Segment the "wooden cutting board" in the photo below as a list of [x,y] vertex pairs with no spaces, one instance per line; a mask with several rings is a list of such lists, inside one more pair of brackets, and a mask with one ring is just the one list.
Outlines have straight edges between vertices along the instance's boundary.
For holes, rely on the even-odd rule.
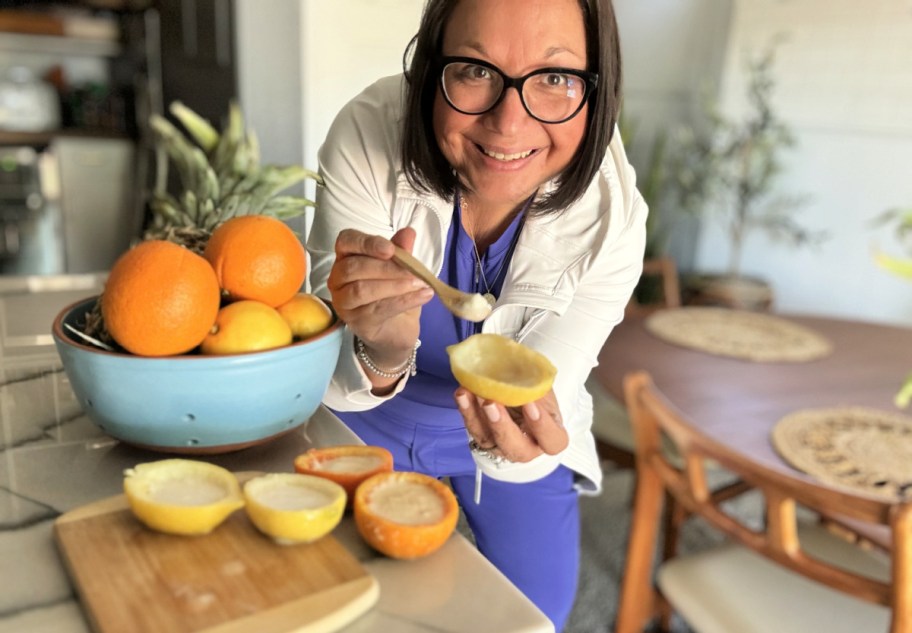
[[55,536],[92,627],[100,633],[146,632],[267,633],[327,633],[341,629],[375,604],[380,592],[377,582],[331,534],[311,544],[279,546],[256,530],[241,508],[209,535],[193,537],[169,535],[149,530],[133,516],[122,494],[68,512],[55,521]]

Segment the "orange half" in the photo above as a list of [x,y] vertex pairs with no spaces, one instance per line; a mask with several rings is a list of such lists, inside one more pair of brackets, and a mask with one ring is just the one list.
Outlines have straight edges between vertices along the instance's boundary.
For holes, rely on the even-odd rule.
[[326,478],[342,486],[348,495],[348,506],[352,506],[356,490],[363,481],[377,473],[393,471],[393,456],[387,449],[377,446],[353,445],[343,445],[331,447],[311,449],[297,457],[294,461],[295,472]]
[[455,529],[459,512],[457,500],[449,487],[432,477],[414,472],[388,472],[375,475],[364,481],[355,492],[354,517],[358,531],[369,545],[389,557],[400,559],[415,559],[431,554],[443,545]]

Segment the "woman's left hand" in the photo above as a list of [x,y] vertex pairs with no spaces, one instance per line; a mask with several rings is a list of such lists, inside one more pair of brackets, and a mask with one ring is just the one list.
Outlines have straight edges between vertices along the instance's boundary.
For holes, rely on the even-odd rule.
[[454,395],[458,407],[470,436],[479,448],[512,462],[527,462],[543,454],[554,455],[564,450],[569,445],[569,437],[564,427],[555,395],[552,390],[538,400],[519,407],[508,407],[493,401],[480,399],[461,386]]

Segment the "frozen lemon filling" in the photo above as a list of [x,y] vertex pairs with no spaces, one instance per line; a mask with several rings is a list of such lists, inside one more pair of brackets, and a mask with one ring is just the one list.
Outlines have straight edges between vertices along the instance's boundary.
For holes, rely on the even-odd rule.
[[338,473],[357,472],[369,471],[380,467],[384,462],[382,457],[374,455],[344,455],[325,460],[319,461],[314,465],[314,470]]
[[334,500],[333,496],[324,491],[297,485],[291,485],[283,487],[264,487],[257,495],[257,500],[262,504],[276,510],[289,511],[302,510],[320,508],[331,504]]
[[167,479],[150,484],[146,494],[149,500],[159,503],[178,506],[199,506],[217,502],[228,496],[229,492],[222,483],[208,480]]
[[371,492],[368,504],[371,510],[378,516],[397,523],[408,525],[432,524],[441,520],[445,513],[444,502],[434,490],[425,484],[403,481],[385,483],[377,487]]

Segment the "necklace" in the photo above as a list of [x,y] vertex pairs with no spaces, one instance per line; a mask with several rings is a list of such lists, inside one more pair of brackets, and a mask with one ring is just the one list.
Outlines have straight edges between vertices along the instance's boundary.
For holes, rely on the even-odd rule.
[[[485,274],[481,256],[478,250],[474,235],[469,235],[475,257],[475,280],[476,286],[480,278],[486,291],[481,295],[492,308],[496,305],[496,298],[493,292],[498,280],[506,265],[512,259],[512,253],[517,241],[525,219],[525,213],[534,198],[534,194],[526,202],[520,212],[523,217],[515,231],[508,249],[492,278],[492,283],[489,284]],[[468,209],[465,198],[459,190],[458,195],[458,201],[461,217],[465,217],[464,212]]]

